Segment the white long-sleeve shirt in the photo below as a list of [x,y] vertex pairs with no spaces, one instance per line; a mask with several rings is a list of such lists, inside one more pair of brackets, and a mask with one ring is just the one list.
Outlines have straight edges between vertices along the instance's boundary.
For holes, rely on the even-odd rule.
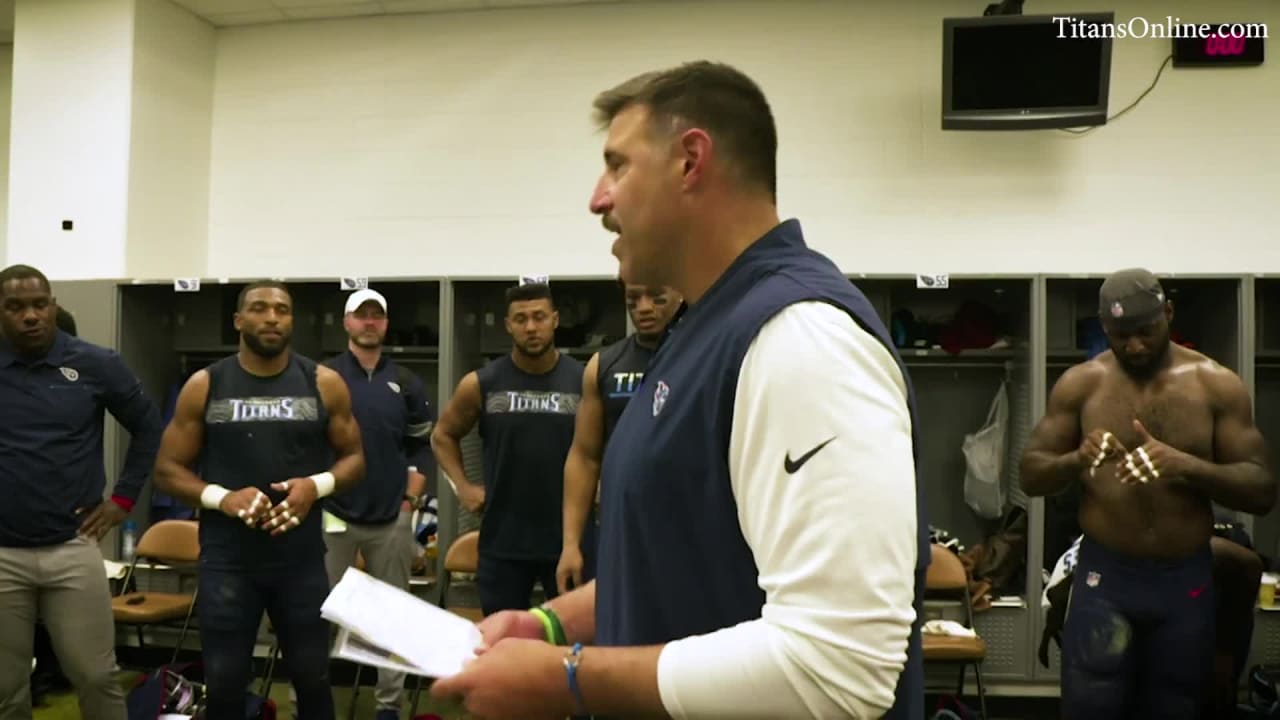
[[755,560],[766,599],[761,619],[667,644],[659,657],[658,678],[663,704],[673,718],[878,718],[892,706],[915,612],[913,607],[918,535],[911,427],[903,376],[888,350],[842,310],[819,301],[793,304],[766,323],[749,348],[739,373],[729,450],[729,470],[741,528]]

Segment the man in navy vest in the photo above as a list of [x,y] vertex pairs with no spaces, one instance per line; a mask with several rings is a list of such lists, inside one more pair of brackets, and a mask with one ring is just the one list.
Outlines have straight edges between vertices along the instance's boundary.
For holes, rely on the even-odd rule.
[[434,684],[433,695],[460,698],[471,713],[488,719],[553,715],[812,718],[924,718],[920,617],[929,546],[915,466],[914,398],[908,377],[875,310],[830,260],[806,247],[798,221],[780,222],[776,208],[776,133],[769,104],[754,82],[729,66],[701,61],[637,77],[597,96],[594,110],[609,134],[591,208],[617,236],[612,246],[625,282],[673,286],[686,300],[621,419],[603,458],[600,553],[597,579],[536,609],[498,614],[481,623],[485,646],[463,672]]

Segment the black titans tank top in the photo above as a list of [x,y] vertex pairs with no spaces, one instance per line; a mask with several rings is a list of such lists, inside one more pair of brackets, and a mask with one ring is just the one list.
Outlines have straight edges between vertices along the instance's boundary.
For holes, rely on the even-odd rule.
[[[316,384],[316,362],[292,353],[289,364],[280,374],[264,378],[245,371],[234,354],[208,367],[209,390],[204,419],[204,445],[199,463],[202,479],[233,491],[255,486],[277,504],[286,494],[270,488],[270,484],[329,470],[335,456],[327,436],[328,416]],[[201,563],[223,567],[265,567],[324,558],[321,503],[316,503],[300,525],[278,536],[216,511],[203,511],[200,524]]]

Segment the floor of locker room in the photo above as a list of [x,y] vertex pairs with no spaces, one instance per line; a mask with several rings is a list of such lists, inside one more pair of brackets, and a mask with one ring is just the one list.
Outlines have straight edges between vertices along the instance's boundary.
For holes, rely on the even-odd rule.
[[[988,708],[991,720],[1058,720],[1058,700],[1053,698],[988,697]],[[73,692],[63,691],[46,695],[43,704],[35,709],[32,720],[79,720],[77,702]],[[456,706],[434,702],[424,694],[419,710],[419,715],[437,715],[443,720],[464,720],[470,716]],[[372,687],[362,687],[355,716],[361,720],[372,719],[375,713]],[[284,681],[273,684],[271,696],[280,710],[279,720],[289,719],[288,685]],[[338,718],[345,718],[351,691],[348,686],[338,686],[333,689]],[[121,673],[121,683],[130,688],[138,675],[133,672]],[[931,711],[925,716],[930,718],[937,703],[937,697],[929,696],[926,706]],[[976,698],[965,698],[965,703],[976,710]]]

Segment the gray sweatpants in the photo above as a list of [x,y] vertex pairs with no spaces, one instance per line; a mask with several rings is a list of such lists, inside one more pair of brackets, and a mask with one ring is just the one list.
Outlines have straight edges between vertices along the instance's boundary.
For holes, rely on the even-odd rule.
[[60,665],[78,693],[80,716],[86,720],[126,720],[123,691],[115,675],[115,629],[109,587],[100,550],[95,542],[79,537],[61,545],[35,548],[0,548],[0,720],[30,720],[32,713],[30,689],[35,622],[38,616],[46,623]]
[[[413,514],[402,511],[395,522],[380,526],[347,524],[345,532],[325,533],[327,549],[326,566],[331,586],[336,585],[348,567],[353,565],[358,550],[364,561],[365,573],[408,592],[414,548],[411,523]],[[379,668],[375,693],[378,709],[400,709],[405,674]]]

